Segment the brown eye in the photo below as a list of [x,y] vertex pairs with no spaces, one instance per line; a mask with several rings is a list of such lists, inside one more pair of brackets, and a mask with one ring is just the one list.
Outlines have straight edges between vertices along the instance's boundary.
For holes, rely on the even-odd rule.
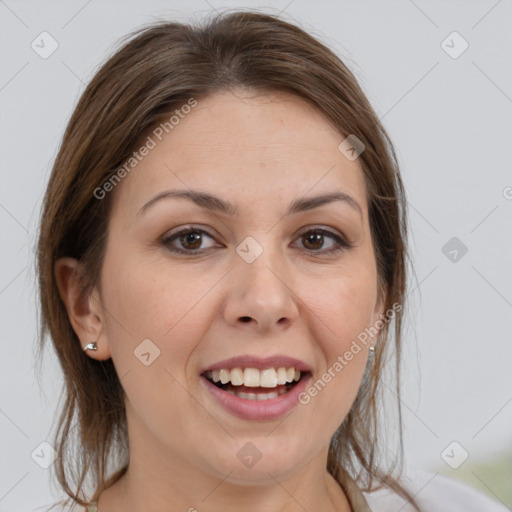
[[[205,237],[214,240],[206,231],[195,228],[185,228],[163,239],[162,244],[172,252],[187,254],[193,254],[202,252],[205,248],[201,247],[204,242]],[[207,250],[210,247],[206,247]]]
[[[302,233],[300,236],[304,247],[309,251],[322,253],[332,253],[352,247],[352,245],[347,242],[340,236],[335,233],[322,229],[315,229]],[[326,238],[331,240],[331,247],[327,249],[324,248]]]
[[200,233],[196,231],[190,232],[179,236],[178,239],[184,248],[188,250],[195,250],[200,248],[202,242]]
[[324,241],[323,239],[323,235],[319,233],[310,233],[312,234],[303,235],[304,244],[306,248],[311,249],[321,249],[323,245]]

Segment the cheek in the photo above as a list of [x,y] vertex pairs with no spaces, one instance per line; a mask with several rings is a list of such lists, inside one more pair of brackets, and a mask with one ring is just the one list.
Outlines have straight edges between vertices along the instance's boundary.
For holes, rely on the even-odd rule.
[[352,267],[350,274],[327,280],[310,289],[307,295],[307,305],[310,310],[308,323],[315,328],[311,335],[317,340],[324,355],[320,370],[307,392],[309,396],[304,398],[305,402],[316,400],[316,405],[333,411],[331,428],[336,428],[348,412],[358,391],[367,364],[368,347],[359,336],[366,333],[371,321],[377,296],[376,277],[370,267],[360,267],[357,271]]
[[107,312],[107,334],[114,358],[120,360],[128,358],[143,340],[150,339],[159,349],[162,356],[160,362],[172,359],[172,367],[178,367],[177,360],[183,365],[183,359],[189,355],[198,339],[202,337],[205,323],[204,304],[208,303],[208,292],[214,289],[220,277],[205,269],[200,279],[195,278],[185,267],[170,269],[169,265],[120,257],[112,252],[105,260],[103,278],[103,298]]
[[[210,278],[204,279],[201,288],[184,272],[170,271],[147,262],[116,258],[111,254],[104,264],[103,297],[107,314],[107,336],[116,369],[131,405],[140,417],[151,417],[155,410],[162,411],[158,420],[178,430],[182,427],[171,413],[177,409],[185,409],[190,398],[188,393],[183,390],[183,385],[187,362],[202,334],[200,330],[203,326],[199,317],[201,299],[205,293],[205,286],[212,287],[215,281]],[[143,353],[149,353],[148,358],[144,364]]]
[[371,319],[374,312],[377,296],[377,290],[376,275],[371,265],[367,266],[352,267],[342,274],[338,275],[315,282],[314,286],[309,286],[304,289],[305,301],[312,314],[311,319],[311,325],[316,325],[320,332],[314,337],[318,340],[324,340],[324,344],[331,356],[335,353],[343,353],[350,345],[353,340],[370,325]]

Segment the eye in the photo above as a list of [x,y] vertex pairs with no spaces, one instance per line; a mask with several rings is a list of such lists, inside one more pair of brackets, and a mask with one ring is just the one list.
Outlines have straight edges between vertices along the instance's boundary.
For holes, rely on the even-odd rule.
[[[303,245],[309,250],[313,252],[328,253],[335,253],[352,247],[352,245],[345,240],[339,235],[331,231],[319,228],[311,229],[301,234],[299,239],[303,241]],[[322,250],[322,245],[323,247],[326,238],[331,239],[331,248]]]
[[[187,227],[171,235],[166,237],[162,240],[162,244],[172,252],[183,254],[190,254],[202,252],[197,249],[200,249],[205,236],[213,241],[213,237],[203,230],[198,228]],[[181,248],[172,245],[175,241],[181,245]]]
[[[205,248],[202,245],[205,237],[214,240],[214,239],[209,233],[202,229],[188,226],[163,238],[161,244],[166,247],[169,251],[176,253],[189,255],[202,253],[204,250],[215,247],[223,247],[217,243]],[[308,252],[324,254],[329,254],[348,249],[353,246],[345,240],[339,235],[326,229],[316,228],[304,232],[299,235],[299,240],[303,240],[303,245]],[[326,249],[324,247],[326,238],[331,240],[330,248]]]

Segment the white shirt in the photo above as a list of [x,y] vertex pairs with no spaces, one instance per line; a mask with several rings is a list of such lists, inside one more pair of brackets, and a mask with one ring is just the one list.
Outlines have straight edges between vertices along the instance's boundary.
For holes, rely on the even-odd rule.
[[[418,470],[408,472],[402,484],[414,496],[423,512],[511,512],[502,502],[493,499],[485,494],[455,480],[435,473],[428,473]],[[362,493],[368,504],[371,512],[412,512],[416,510],[407,501],[386,488],[370,493]]]

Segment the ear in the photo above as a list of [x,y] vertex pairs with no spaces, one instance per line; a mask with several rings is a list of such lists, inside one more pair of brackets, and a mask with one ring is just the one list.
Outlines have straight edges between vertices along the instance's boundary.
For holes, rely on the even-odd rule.
[[95,341],[98,347],[97,351],[87,350],[86,355],[98,360],[105,360],[111,357],[108,341],[106,337],[105,316],[99,294],[96,288],[89,294],[82,293],[80,279],[84,268],[77,259],[65,257],[56,261],[54,268],[59,293],[66,307],[70,322],[81,343],[82,348],[89,343]]

